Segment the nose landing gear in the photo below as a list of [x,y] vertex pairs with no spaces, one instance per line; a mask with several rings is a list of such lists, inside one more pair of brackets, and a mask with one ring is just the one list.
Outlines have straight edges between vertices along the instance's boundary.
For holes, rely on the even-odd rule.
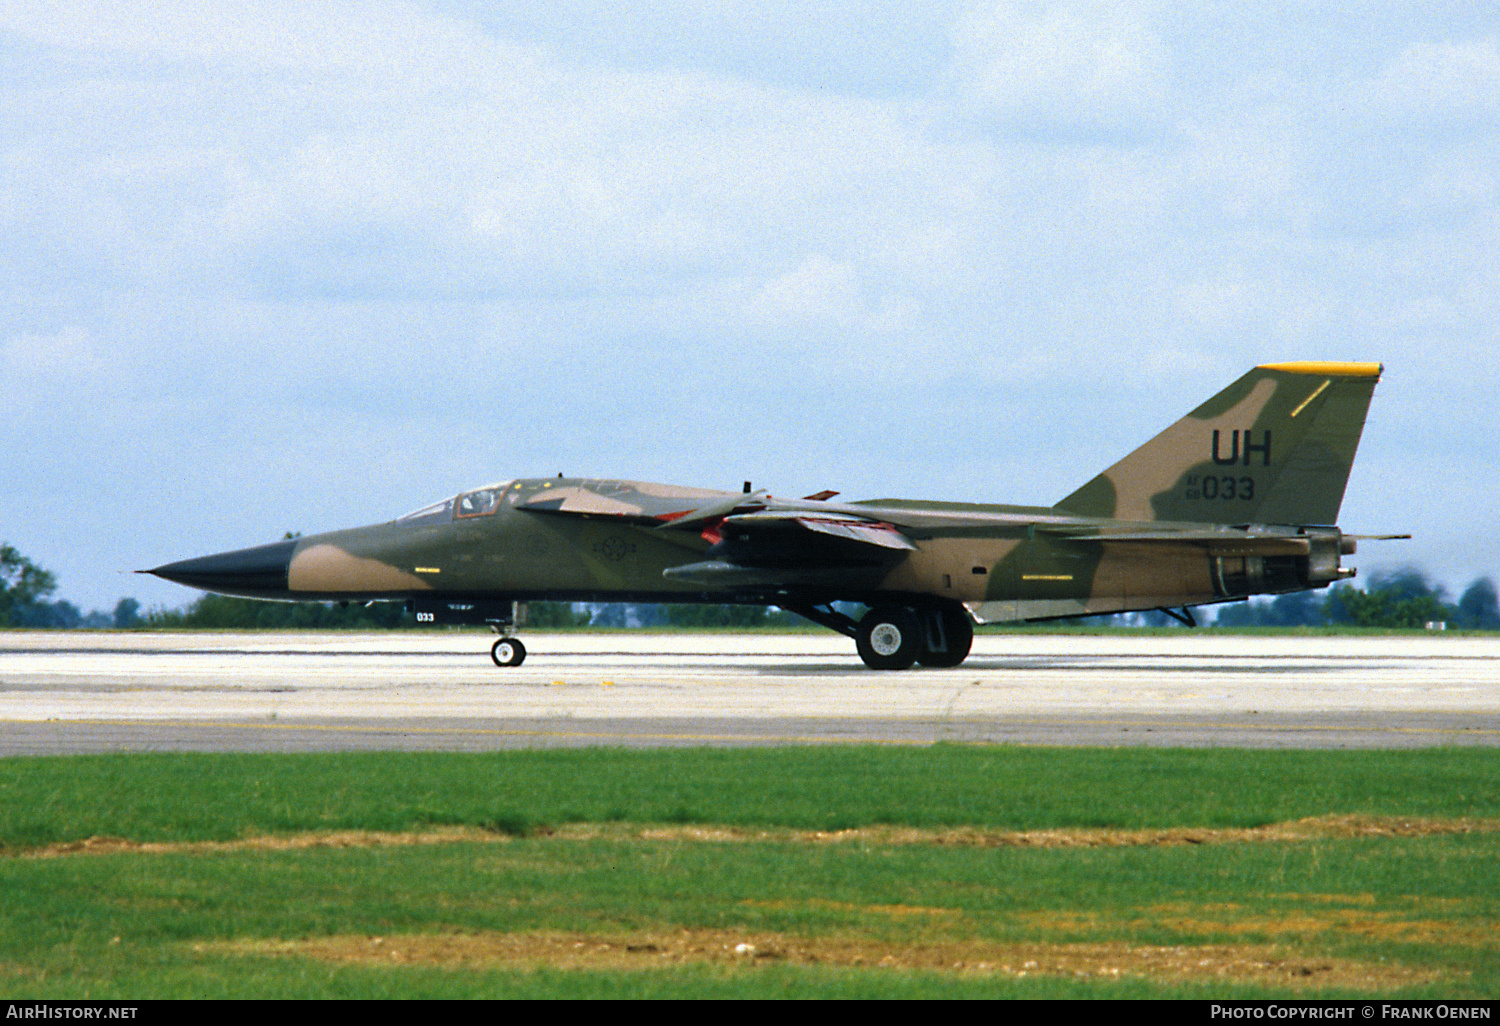
[[521,665],[526,656],[525,645],[509,633],[522,618],[519,603],[508,600],[471,599],[426,596],[409,601],[408,608],[414,612],[417,624],[487,626],[500,636],[491,647],[491,658],[497,667],[512,667]]
[[525,646],[519,639],[511,637],[502,637],[496,640],[491,650],[491,658],[497,667],[508,667],[519,666],[524,661],[526,654]]

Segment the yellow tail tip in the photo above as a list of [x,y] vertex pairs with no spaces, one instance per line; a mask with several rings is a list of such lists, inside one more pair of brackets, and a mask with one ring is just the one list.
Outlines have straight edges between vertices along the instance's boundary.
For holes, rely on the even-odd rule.
[[1377,363],[1322,361],[1302,361],[1259,365],[1258,369],[1262,369],[1292,373],[1328,376],[1363,377],[1372,377],[1379,378],[1383,370],[1383,364]]

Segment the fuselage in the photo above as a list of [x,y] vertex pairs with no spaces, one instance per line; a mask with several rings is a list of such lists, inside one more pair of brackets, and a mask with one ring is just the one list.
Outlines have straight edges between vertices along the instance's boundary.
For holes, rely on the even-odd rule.
[[[1245,530],[1208,525],[1133,522],[1060,515],[1049,508],[882,500],[847,504],[792,502],[804,519],[856,516],[899,523],[904,546],[891,550],[819,535],[777,536],[773,546],[752,534],[735,534],[745,509],[777,508],[774,497],[611,480],[558,478],[512,480],[469,491],[386,523],[324,533],[163,566],[151,572],[180,583],[224,594],[279,600],[418,600],[437,596],[498,602],[539,600],[751,603],[777,605],[924,600],[964,604],[980,622],[1029,620],[1219,602],[1257,594],[1323,586],[1340,577],[1338,554],[1349,550],[1335,529],[1259,528],[1243,553]],[[817,544],[798,550],[792,543],[804,537]],[[718,512],[690,521],[704,508]]]

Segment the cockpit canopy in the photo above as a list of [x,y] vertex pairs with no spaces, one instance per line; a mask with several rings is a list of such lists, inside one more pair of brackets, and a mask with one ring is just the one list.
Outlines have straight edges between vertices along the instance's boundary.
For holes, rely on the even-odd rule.
[[482,517],[492,515],[497,509],[508,485],[506,483],[475,490],[458,496],[455,502],[455,518]]
[[455,519],[465,519],[489,516],[497,511],[505,493],[513,482],[507,481],[487,485],[423,507],[397,518],[396,523],[410,525],[445,523]]

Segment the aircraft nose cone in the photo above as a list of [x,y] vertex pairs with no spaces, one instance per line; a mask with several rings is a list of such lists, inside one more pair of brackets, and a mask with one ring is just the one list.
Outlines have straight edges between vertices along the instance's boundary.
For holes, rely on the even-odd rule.
[[297,543],[294,539],[281,542],[175,562],[145,572],[173,582],[216,593],[252,597],[284,597],[288,592],[288,568]]

